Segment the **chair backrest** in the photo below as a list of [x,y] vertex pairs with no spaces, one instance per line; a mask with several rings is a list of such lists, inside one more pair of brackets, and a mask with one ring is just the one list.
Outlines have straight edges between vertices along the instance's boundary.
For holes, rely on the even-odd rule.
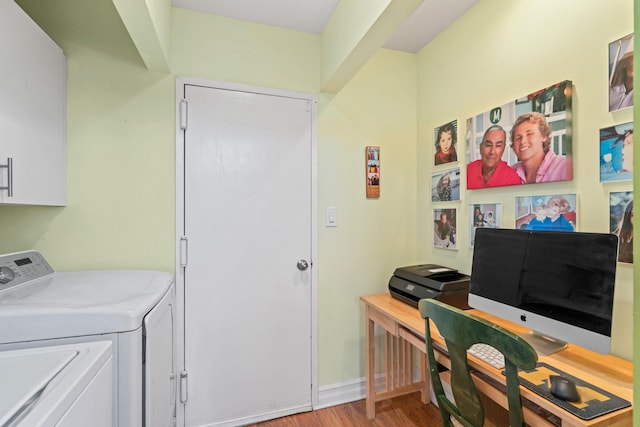
[[[484,422],[484,411],[479,394],[471,377],[466,350],[476,343],[485,343],[497,348],[505,357],[505,368],[510,425],[514,427],[524,426],[524,421],[519,388],[518,369],[533,369],[537,362],[537,353],[524,339],[501,327],[471,314],[433,299],[424,299],[419,302],[420,313],[426,321],[426,342],[431,380],[443,420],[443,426],[451,427],[450,415],[466,426],[481,427]],[[451,387],[455,403],[445,395],[433,349],[429,318],[433,321],[444,338],[451,363]]]

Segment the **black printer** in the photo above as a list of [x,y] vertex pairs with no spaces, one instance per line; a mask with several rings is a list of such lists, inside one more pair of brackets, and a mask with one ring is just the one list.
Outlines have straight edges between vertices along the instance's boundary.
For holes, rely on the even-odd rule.
[[459,273],[457,270],[432,264],[417,265],[397,268],[389,282],[389,292],[395,298],[417,308],[419,300],[425,298],[434,298],[461,309],[468,309],[468,299],[470,276]]

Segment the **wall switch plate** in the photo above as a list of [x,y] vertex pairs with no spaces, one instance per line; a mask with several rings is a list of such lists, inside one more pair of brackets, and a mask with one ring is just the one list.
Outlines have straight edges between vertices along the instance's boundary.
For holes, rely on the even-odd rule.
[[325,227],[337,227],[337,208],[335,207],[327,207],[325,210]]

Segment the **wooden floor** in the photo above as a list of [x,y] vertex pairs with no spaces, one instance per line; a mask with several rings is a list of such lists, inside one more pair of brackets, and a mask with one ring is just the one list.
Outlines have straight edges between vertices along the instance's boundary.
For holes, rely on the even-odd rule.
[[250,427],[339,427],[357,427],[364,426],[387,427],[435,427],[441,425],[441,419],[438,408],[431,404],[423,404],[420,400],[420,393],[412,394],[376,403],[376,417],[372,420],[368,420],[365,414],[365,401],[361,400],[318,410],[294,415],[250,425]]

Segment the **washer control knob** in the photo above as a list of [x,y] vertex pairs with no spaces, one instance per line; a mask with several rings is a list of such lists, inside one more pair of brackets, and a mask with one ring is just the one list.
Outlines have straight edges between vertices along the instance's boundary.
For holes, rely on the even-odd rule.
[[7,267],[0,267],[0,284],[4,284],[8,283],[15,278],[15,274],[13,270],[11,268]]

